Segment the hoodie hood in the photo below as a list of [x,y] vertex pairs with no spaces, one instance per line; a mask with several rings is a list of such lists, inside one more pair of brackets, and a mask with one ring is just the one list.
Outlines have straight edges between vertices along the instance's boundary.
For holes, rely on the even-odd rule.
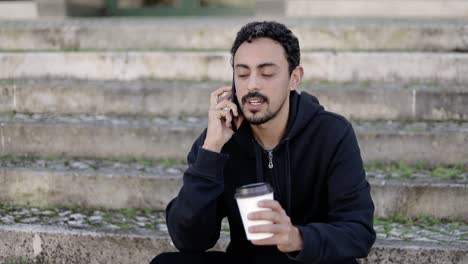
[[[239,129],[234,135],[232,140],[238,144],[240,148],[245,150],[247,155],[251,158],[256,160],[256,172],[257,182],[261,182],[270,181],[275,193],[275,199],[279,200],[283,207],[289,215],[291,211],[291,174],[290,145],[289,141],[293,139],[303,131],[319,112],[324,111],[317,98],[304,92],[300,94],[295,91],[291,91],[290,96],[290,105],[288,121],[285,134],[274,150],[269,150],[270,161],[273,169],[273,154],[278,147],[282,146],[285,148],[284,155],[275,159],[281,164],[280,167],[284,169],[283,173],[277,172],[277,169],[271,170],[264,170],[263,156],[265,151],[254,139],[249,122],[244,122]],[[270,177],[265,177],[266,173]]]
[[[285,134],[283,137],[282,141],[289,140],[293,138],[301,132],[317,114],[324,110],[323,106],[320,105],[318,99],[314,96],[304,92],[300,94],[296,91],[290,91],[290,105],[288,122]],[[255,151],[252,144],[254,141],[250,124],[245,120],[231,139],[241,146],[245,147],[250,156],[255,156]]]
[[316,115],[318,113],[324,110],[324,109],[319,103],[318,99],[314,96],[303,92],[300,94],[293,90],[290,94],[290,108],[287,129],[285,134],[284,139],[292,139],[306,127],[309,123]]

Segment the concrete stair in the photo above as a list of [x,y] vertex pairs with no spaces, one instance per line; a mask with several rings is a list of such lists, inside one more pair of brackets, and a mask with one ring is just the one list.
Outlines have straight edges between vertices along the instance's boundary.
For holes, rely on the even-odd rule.
[[[21,155],[112,158],[162,159],[166,158],[182,160],[186,158],[187,152],[195,140],[207,125],[207,119],[194,117],[165,119],[146,117],[116,118],[105,116],[90,116],[84,115],[76,116],[36,115],[15,114],[0,116],[0,135],[1,145],[0,154],[5,155]],[[450,164],[459,162],[468,163],[468,154],[465,149],[468,141],[468,123],[441,122],[437,123],[411,122],[354,122],[354,126],[362,150],[363,160],[368,161],[404,161],[410,163],[420,162]],[[97,143],[100,147],[96,148]]]
[[[166,232],[108,232],[88,230],[73,230],[56,227],[33,225],[0,225],[0,235],[2,239],[0,246],[0,261],[4,262],[28,259],[38,261],[52,261],[56,263],[91,263],[148,263],[156,254],[175,250]],[[434,243],[379,240],[373,248],[369,256],[363,263],[402,263],[415,264],[423,262],[434,264],[452,263],[457,264],[464,264],[468,259],[468,252],[464,243]],[[214,249],[221,250],[227,246],[228,238],[224,233]],[[19,244],[23,245],[17,248]]]
[[[69,78],[107,80],[169,79],[186,80],[207,80],[230,81],[232,77],[229,54],[225,52],[207,51],[136,51],[118,52],[114,51],[98,52],[85,51],[81,52],[6,52],[0,53],[0,67],[5,70],[0,73],[0,79],[33,78]],[[468,82],[468,55],[463,53],[382,52],[315,52],[301,52],[301,63],[305,69],[304,81],[351,82],[452,82],[459,83]],[[48,62],[45,66],[44,61]]]
[[[0,26],[0,154],[0,205],[47,207],[65,206],[92,209],[114,209],[137,208],[162,210],[180,189],[185,157],[192,143],[206,125],[207,98],[210,92],[221,85],[228,85],[232,77],[228,51],[238,28],[252,19],[204,18],[129,19],[103,19],[43,20],[31,22],[1,21]],[[346,116],[353,123],[365,162],[420,164],[430,167],[460,165],[462,176],[441,179],[426,173],[397,177],[368,170],[377,217],[430,218],[468,222],[467,200],[468,116],[468,19],[420,19],[400,20],[384,19],[284,19],[301,40],[305,80],[300,89],[315,94],[326,108]],[[160,252],[174,250],[166,231],[116,232],[37,225],[0,225],[0,263],[21,259],[61,263],[145,263]],[[364,263],[466,263],[468,259],[465,240],[447,243],[393,240],[381,238]],[[216,248],[223,250],[229,240],[225,233]]]
[[4,20],[5,19],[15,20],[18,19],[38,19],[38,9],[37,4],[32,1],[8,1],[2,0],[0,3],[0,19]]
[[[5,159],[1,162],[0,177],[0,203],[12,204],[20,206],[45,207],[53,207],[62,206],[73,207],[121,209],[126,208],[138,208],[164,210],[168,202],[176,196],[182,184],[182,175],[187,166],[183,163],[168,160],[156,161],[132,161],[77,159],[61,159],[17,158],[10,157]],[[468,198],[468,171],[454,178],[441,178],[433,177],[429,171],[417,172],[401,177],[392,177],[387,173],[380,172],[370,169],[368,173],[368,179],[372,187],[372,196],[376,205],[376,217],[388,218],[399,214],[409,217],[416,218],[423,215],[438,219],[447,219],[468,221],[468,209],[465,205]],[[68,186],[75,186],[71,190]]]
[[[205,117],[208,107],[206,103],[213,88],[230,84],[226,82],[206,81],[163,81],[159,80],[133,81],[124,82],[63,79],[17,79],[0,81],[0,112],[36,113],[47,114],[84,114],[122,116],[158,116],[162,117],[183,116]],[[435,83],[431,84],[391,83],[305,83],[298,89],[316,95],[327,110],[337,112],[352,120],[371,121],[377,120],[436,121],[463,121],[468,120],[468,90],[466,84]]]
[[[43,20],[30,22],[20,21],[1,21],[0,26],[0,50],[9,51],[92,51],[179,50],[214,50],[226,52],[230,49],[236,33],[240,27],[253,20],[250,18],[177,18],[132,19],[128,18],[111,19],[107,18],[91,19]],[[327,19],[281,19],[290,27],[300,40],[301,51],[333,50],[338,51],[428,51],[447,52],[466,51],[468,47],[468,18],[462,19],[436,19],[432,17],[423,19],[345,19],[341,18]]]
[[468,17],[468,2],[461,0],[458,1],[454,0],[449,1],[437,0],[426,1],[410,0],[394,0],[390,1],[374,0],[286,0],[286,15],[293,17],[356,17],[401,18],[449,18],[460,17],[464,18]]

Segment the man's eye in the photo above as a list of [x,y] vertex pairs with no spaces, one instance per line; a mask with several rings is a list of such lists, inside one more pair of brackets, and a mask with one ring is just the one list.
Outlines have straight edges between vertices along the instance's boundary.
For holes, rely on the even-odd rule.
[[265,73],[261,75],[265,77],[271,77],[275,75],[273,74],[268,74]]
[[239,78],[243,78],[248,76],[248,74],[239,74],[238,76]]

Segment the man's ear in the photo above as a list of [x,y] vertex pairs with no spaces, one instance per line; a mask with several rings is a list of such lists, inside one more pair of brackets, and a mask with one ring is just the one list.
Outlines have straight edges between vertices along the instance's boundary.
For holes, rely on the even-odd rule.
[[299,66],[296,67],[291,74],[291,76],[289,86],[290,91],[292,91],[296,89],[300,84],[302,80],[304,72],[303,67],[299,65]]

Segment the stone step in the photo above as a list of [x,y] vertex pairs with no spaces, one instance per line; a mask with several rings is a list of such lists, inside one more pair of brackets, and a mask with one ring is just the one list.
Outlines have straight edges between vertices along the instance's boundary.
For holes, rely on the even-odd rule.
[[[37,4],[33,1],[14,1],[10,0],[8,1],[2,0],[0,3],[0,20],[8,20],[29,19],[38,19],[38,9]],[[1,21],[1,25],[5,22]],[[1,38],[3,43],[3,37],[0,37]],[[0,32],[0,36],[2,35]]]
[[[99,211],[88,215],[77,213],[67,215],[70,211],[62,211],[53,209],[46,211],[48,215],[37,214],[41,222],[46,222],[51,219],[57,218],[61,219],[58,224],[0,224],[0,234],[3,243],[0,244],[0,261],[8,263],[13,261],[41,263],[47,263],[52,261],[56,263],[109,263],[148,263],[153,257],[162,252],[176,251],[166,231],[156,230],[149,225],[162,226],[153,213],[130,217],[126,214],[103,212]],[[427,262],[434,264],[444,263],[463,264],[468,260],[467,239],[468,226],[463,223],[448,223],[432,224],[427,221],[405,224],[395,222],[378,220],[374,226],[378,234],[378,238],[368,257],[362,263],[415,263]],[[224,250],[229,242],[229,234],[222,230],[220,239],[213,249],[218,250]],[[117,222],[114,228],[103,228],[95,226],[106,225],[108,220]],[[142,218],[148,226],[143,227],[129,228],[135,222],[142,224]],[[75,226],[78,220],[62,220],[74,218],[89,224],[79,227]],[[50,216],[50,213],[65,215],[61,217]],[[4,218],[15,218],[8,214]],[[106,224],[98,224],[98,219]],[[13,215],[18,219],[23,218]],[[38,213],[44,213],[37,209]]]
[[[223,85],[229,85],[229,83],[217,82],[177,81],[132,81],[128,82],[112,81],[96,81],[61,79],[38,79],[34,80],[12,80],[0,81],[0,112],[78,114],[159,116],[165,117],[178,116],[192,116],[203,117],[207,115],[209,96],[212,91]],[[352,83],[348,84],[330,83],[304,83],[299,90],[308,92],[317,96],[321,103],[328,110],[339,113],[350,119],[357,120],[393,120],[468,121],[468,86],[452,84],[411,84],[397,83],[393,84],[383,83]]]
[[286,15],[292,17],[361,17],[394,18],[456,18],[454,17],[464,18],[468,18],[468,2],[463,0],[453,0],[449,1],[437,0],[426,1],[414,0],[394,0],[390,1],[372,0],[288,0],[286,3]]
[[[232,81],[232,68],[230,64],[230,56],[228,52],[154,51],[107,52],[90,52],[0,52],[0,79],[43,78],[67,78],[109,80],[163,79],[174,80],[209,80]],[[468,82],[468,54],[463,53],[399,52],[302,52],[302,63],[305,70],[304,81],[353,82]]]
[[[61,206],[74,207],[119,209],[126,208],[139,208],[164,210],[169,201],[176,196],[182,185],[182,175],[187,167],[184,163],[169,160],[157,161],[130,161],[78,159],[67,159],[56,157],[52,159],[6,157],[0,160],[0,197],[0,204],[8,204],[20,206],[49,207]],[[465,205],[468,198],[468,167],[464,168],[438,167],[437,171],[433,169],[416,169],[410,166],[402,166],[386,171],[376,168],[368,168],[367,175],[372,188],[372,194],[376,207],[376,216],[388,218],[398,215],[414,218],[424,215],[439,219],[462,219],[468,222],[468,209]]]
[[[165,119],[156,117],[130,117],[126,118],[118,117],[81,115],[77,116],[69,116],[13,114],[9,115],[0,115],[0,155],[25,155],[42,156],[61,155],[72,157],[119,158],[154,159],[185,159],[188,151],[194,141],[206,126],[207,122],[205,118],[190,117]],[[468,122],[428,122],[355,122],[354,126],[365,161],[401,161],[411,163],[421,162],[432,163],[444,163],[451,164],[468,162],[468,154],[466,150],[468,139]]]
[[[254,18],[178,18],[153,18],[149,19],[115,18],[83,19],[24,21],[3,21],[0,25],[0,50],[8,50],[12,51],[27,50],[155,50],[165,49],[172,50],[229,50],[238,30],[247,23],[258,19]],[[409,20],[401,19],[344,19],[340,18],[328,19],[280,19],[299,37],[302,51],[319,50],[333,50],[424,51],[466,51],[468,47],[468,20],[452,19],[434,19],[433,15],[428,19]]]

